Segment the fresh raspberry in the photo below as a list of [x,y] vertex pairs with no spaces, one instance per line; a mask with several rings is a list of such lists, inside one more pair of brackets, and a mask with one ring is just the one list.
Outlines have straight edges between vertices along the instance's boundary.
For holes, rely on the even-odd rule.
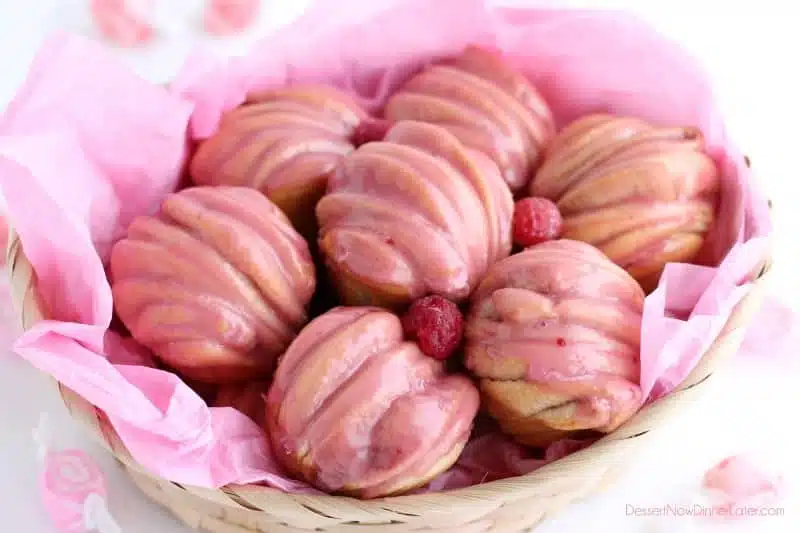
[[527,247],[546,241],[558,239],[561,234],[563,221],[557,206],[549,199],[538,197],[531,197],[516,201],[513,217],[513,240],[518,246]]
[[402,319],[404,331],[408,337],[416,341],[424,354],[438,360],[445,360],[459,347],[464,331],[464,323],[462,314],[456,304],[438,295],[430,295],[414,301]]
[[393,124],[387,120],[370,117],[361,121],[356,127],[350,139],[356,147],[371,142],[383,140],[385,136]]

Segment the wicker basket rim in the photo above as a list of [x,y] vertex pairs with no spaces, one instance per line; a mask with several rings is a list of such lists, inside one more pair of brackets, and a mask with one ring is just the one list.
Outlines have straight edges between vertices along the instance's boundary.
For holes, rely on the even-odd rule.
[[[445,500],[452,504],[493,501],[500,505],[515,501],[542,490],[542,483],[546,483],[552,493],[565,484],[558,481],[581,475],[584,466],[618,454],[613,451],[621,447],[633,449],[646,436],[679,410],[707,380],[716,366],[714,355],[719,345],[728,334],[743,330],[749,318],[757,307],[771,261],[768,254],[757,273],[753,273],[754,283],[751,290],[734,310],[721,334],[703,355],[692,373],[671,393],[643,408],[619,429],[603,437],[588,447],[522,476],[487,482],[467,487],[420,494],[410,494],[367,500],[327,494],[314,495],[286,493],[278,489],[257,485],[238,486],[275,493],[297,499],[300,504],[308,507],[304,502],[315,501],[339,504],[348,503],[362,512],[371,508],[388,511],[387,506],[402,508],[430,508],[434,501],[436,507],[443,505]],[[36,286],[35,272],[22,249],[21,240],[10,224],[7,252],[7,265],[12,298],[25,330],[45,318]],[[157,478],[135,462],[112,428],[108,427],[110,434],[96,426],[90,428],[94,436],[114,454],[118,460],[148,476]],[[70,404],[77,395],[58,382],[63,398],[72,416],[76,416]],[[200,489],[199,495],[204,491],[222,491],[228,496],[235,496],[236,486],[230,485],[220,489]],[[608,467],[620,466],[615,462]]]

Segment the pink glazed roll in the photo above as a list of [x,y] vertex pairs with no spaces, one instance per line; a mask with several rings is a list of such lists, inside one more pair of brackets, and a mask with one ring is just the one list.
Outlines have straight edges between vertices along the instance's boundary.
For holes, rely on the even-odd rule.
[[314,267],[307,244],[291,226],[286,216],[264,196],[254,189],[235,187],[194,187],[168,196],[155,217],[138,217],[129,228],[127,237],[113,246],[110,264],[113,299],[116,312],[133,337],[168,365],[190,379],[206,383],[223,383],[253,380],[269,376],[278,357],[307,320],[307,307],[316,286]]
[[606,115],[592,115],[574,122],[559,133],[548,150],[548,157],[530,185],[531,195],[547,197],[557,203],[564,220],[563,237],[587,242],[599,248],[613,261],[627,270],[649,293],[656,287],[666,264],[672,262],[698,262],[708,233],[716,218],[719,189],[719,174],[713,160],[705,153],[705,138],[697,128],[659,128],[639,119]]
[[199,144],[190,166],[191,177],[197,185],[224,185],[252,187],[262,192],[284,211],[300,233],[309,239],[316,239],[314,207],[325,191],[328,179],[343,156],[353,151],[359,125],[368,120],[366,114],[352,98],[335,88],[320,86],[297,86],[250,94],[245,104],[227,113],[223,118],[216,133]]
[[590,245],[578,241],[558,240],[536,245],[495,264],[475,292],[466,325],[465,348],[466,366],[479,380],[485,407],[507,433],[526,445],[543,446],[576,432],[587,430],[611,432],[632,416],[641,404],[640,375],[640,331],[644,298],[643,291],[633,278]]
[[505,181],[513,192],[525,187],[541,161],[544,149],[555,133],[554,119],[548,106],[540,94],[521,73],[516,72],[498,53],[471,45],[459,56],[437,62],[412,78],[388,101],[383,115],[390,120],[419,120],[443,126],[466,145],[485,154],[498,166]]
[[468,148],[444,128],[420,122],[404,121],[393,125],[382,142],[367,143],[345,158],[340,169],[331,179],[328,193],[317,205],[317,215],[320,225],[320,246],[330,273],[344,303],[348,305],[374,305],[397,308],[431,292],[455,301],[465,300],[491,264],[510,253],[513,200],[494,164],[481,153]]
[[380,309],[364,307],[350,308],[338,307],[316,318],[300,333],[281,359],[267,398],[267,426],[275,454],[288,471],[326,492],[373,498],[405,492],[423,485],[455,463],[468,439],[479,404],[479,394],[472,382],[464,376],[445,374],[444,363],[423,355],[416,343],[404,341],[401,320],[393,314]]

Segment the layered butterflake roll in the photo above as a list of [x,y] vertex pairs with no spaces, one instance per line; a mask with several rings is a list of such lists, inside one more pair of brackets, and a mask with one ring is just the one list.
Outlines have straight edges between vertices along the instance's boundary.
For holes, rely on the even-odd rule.
[[611,432],[632,416],[641,405],[640,372],[640,335],[644,298],[642,289],[633,278],[590,245],[578,241],[558,240],[536,245],[495,264],[475,292],[466,326],[465,356],[468,369],[478,378],[485,408],[499,423],[503,430],[523,444],[541,447],[573,433],[587,430]]
[[702,133],[694,128],[667,128],[653,126],[639,119],[606,115],[592,115],[572,123],[559,134],[549,149],[547,159],[531,183],[530,194],[548,198],[556,202],[563,217],[563,237],[587,242],[597,247],[640,282],[647,293],[655,288],[665,265],[670,262],[699,262],[707,235],[716,219],[719,189],[719,174],[714,162],[704,151],[705,145]]
[[354,149],[354,136],[359,126],[367,117],[364,111],[347,95],[333,88],[321,86],[297,86],[251,94],[245,104],[225,114],[216,133],[199,145],[190,166],[191,177],[198,185],[227,185],[252,187],[264,193],[287,214],[294,225],[306,238],[315,238],[314,206],[325,191],[328,178],[342,157]]
[[115,310],[134,338],[167,364],[188,378],[207,383],[246,381],[268,376],[274,368],[275,360],[286,348],[307,319],[306,307],[315,289],[316,281],[314,267],[307,244],[292,227],[284,214],[264,196],[254,189],[234,187],[195,187],[167,196],[156,216],[137,218],[129,228],[127,236],[114,246],[111,253],[110,272]]
[[401,321],[395,315],[380,309],[363,307],[338,307],[320,316],[305,327],[281,359],[267,398],[267,428],[275,454],[289,472],[326,492],[372,498],[402,493],[423,485],[455,463],[467,441],[479,406],[479,394],[472,382],[464,376],[445,374],[443,363],[423,355],[416,343],[404,341]]
[[511,249],[510,225],[513,212],[512,197],[494,165],[481,153],[467,148],[443,127],[405,120],[389,129],[384,141],[365,144],[344,159],[339,170],[330,181],[329,192],[317,205],[317,216],[320,226],[320,249],[344,303],[351,305],[401,306],[428,293],[438,294],[455,301],[465,299],[492,263],[508,255]]
[[555,133],[554,121],[550,109],[539,93],[523,75],[517,72],[496,52],[471,45],[459,56],[437,62],[413,77],[389,99],[384,112],[385,117],[391,120],[418,120],[440,125],[446,128],[468,146],[485,154],[497,164],[506,183],[514,191],[524,189],[540,163],[544,149]]

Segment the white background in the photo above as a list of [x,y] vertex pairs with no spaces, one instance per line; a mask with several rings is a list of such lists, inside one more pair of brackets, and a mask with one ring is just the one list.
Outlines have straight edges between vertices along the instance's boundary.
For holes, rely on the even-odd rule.
[[[573,507],[555,521],[545,524],[537,533],[585,531],[668,531],[676,533],[695,531],[757,531],[761,533],[799,530],[800,512],[797,485],[800,475],[794,434],[800,397],[797,377],[800,366],[793,361],[740,360],[715,376],[708,398],[662,430],[658,441],[642,456],[632,461],[630,474],[609,493]],[[633,1],[568,2],[590,7],[618,7],[634,9],[696,53],[715,77],[734,134],[751,159],[775,205],[776,249],[771,292],[790,304],[800,302],[798,226],[800,207],[797,202],[800,108],[800,68],[795,56],[800,47],[800,16],[778,3],[752,2],[733,9],[728,2],[701,1],[641,2]],[[7,348],[12,316],[0,294],[0,326],[4,345],[0,347],[0,515],[4,519],[0,531],[40,533],[52,532],[38,498],[31,432],[41,412],[48,412],[57,424],[58,446],[81,446],[95,455],[109,477],[111,509],[127,533],[185,533],[189,531],[156,506],[146,501],[106,455],[85,439],[67,415],[49,381],[14,356]],[[649,519],[626,516],[626,505],[651,506],[682,503],[686,487],[698,482],[703,471],[725,455],[750,450],[784,471],[790,491],[783,503],[785,517],[746,522],[739,525],[697,528],[692,518],[677,518],[661,526]],[[241,53],[254,36],[284,23],[300,12],[307,0],[268,0],[259,27],[248,36],[220,41],[199,34],[200,0],[159,0],[158,23],[163,30],[158,42],[142,51],[118,51],[120,58],[152,81],[166,81],[180,65],[186,52],[194,46],[208,46],[224,54]],[[25,76],[30,61],[43,34],[57,27],[91,34],[83,0],[0,0],[0,110],[8,102]]]

